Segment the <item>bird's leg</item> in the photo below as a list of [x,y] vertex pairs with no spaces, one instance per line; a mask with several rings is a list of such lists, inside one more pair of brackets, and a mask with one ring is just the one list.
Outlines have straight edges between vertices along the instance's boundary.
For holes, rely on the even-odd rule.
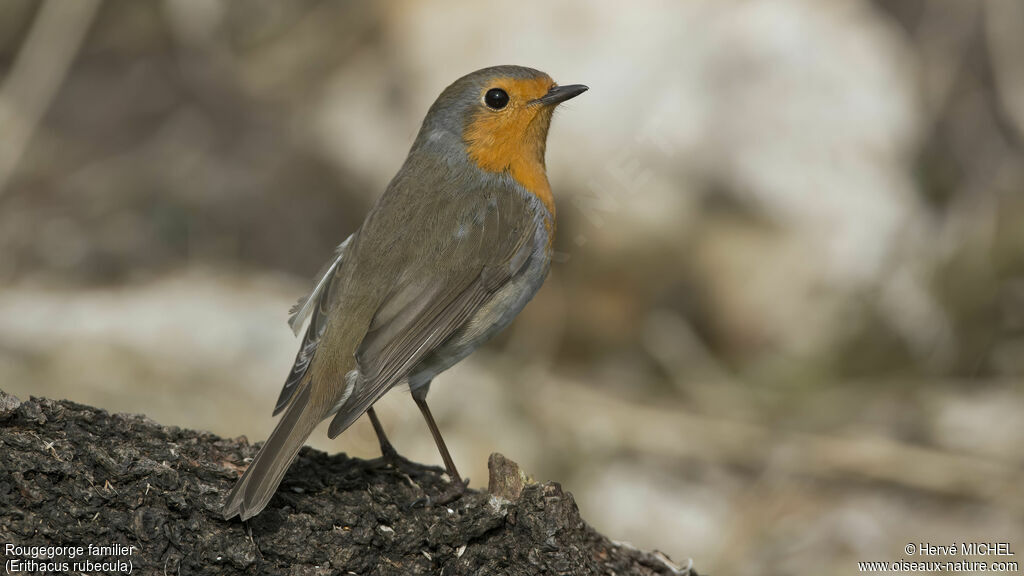
[[397,463],[400,456],[388,439],[373,407],[370,407],[367,412],[379,442],[382,455],[384,461],[390,463]]
[[420,475],[419,469],[407,459],[398,454],[396,450],[388,439],[378,418],[372,406],[367,411],[380,445],[382,456],[378,461],[382,467],[388,467],[406,474],[410,474],[414,476]]
[[414,395],[414,399],[425,419],[445,465],[448,474],[452,482],[457,483],[462,483],[462,479],[457,470],[444,441],[428,407],[424,398],[420,398]]
[[380,463],[380,467],[390,467],[401,472],[405,475],[420,476],[422,473],[416,465],[407,458],[402,457],[387,438],[380,420],[377,416],[377,412],[372,407],[367,409],[367,415],[370,416],[370,421],[374,426],[374,430],[377,435],[377,441],[381,446],[381,455],[380,459],[375,461]]
[[427,386],[417,390],[413,390],[412,396],[427,423],[442,458],[451,481],[449,488],[436,503],[443,505],[458,499],[463,495],[468,485],[468,478],[464,481],[459,474],[427,404],[425,398]]

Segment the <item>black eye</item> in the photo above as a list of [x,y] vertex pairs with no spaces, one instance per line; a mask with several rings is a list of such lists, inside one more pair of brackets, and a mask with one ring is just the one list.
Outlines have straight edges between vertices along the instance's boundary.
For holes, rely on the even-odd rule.
[[485,104],[492,109],[499,110],[507,106],[510,99],[508,93],[499,88],[492,88],[485,93],[484,100]]

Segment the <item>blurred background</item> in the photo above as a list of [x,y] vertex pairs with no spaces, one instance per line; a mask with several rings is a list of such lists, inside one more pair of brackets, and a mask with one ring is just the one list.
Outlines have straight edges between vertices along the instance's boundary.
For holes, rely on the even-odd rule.
[[[907,542],[1008,541],[1024,549],[1024,495],[1019,488],[1024,430],[1024,6],[1017,0],[545,2],[218,1],[6,0],[0,7],[0,386],[9,393],[70,399],[232,437],[264,440],[274,422],[269,413],[299,344],[285,324],[289,306],[309,289],[315,271],[356,227],[404,158],[427,107],[449,82],[479,67],[512,62],[542,69],[562,83],[587,83],[591,91],[559,109],[549,141],[547,163],[559,210],[558,258],[543,289],[505,334],[434,383],[431,403],[460,468],[482,488],[488,453],[500,450],[542,480],[557,480],[576,495],[585,518],[611,538],[661,550],[714,575],[854,573],[856,560],[898,560]],[[433,443],[407,391],[394,391],[379,409],[398,451],[416,460],[441,465]],[[315,432],[312,445],[365,457],[378,456],[372,429],[364,421],[334,442]]]

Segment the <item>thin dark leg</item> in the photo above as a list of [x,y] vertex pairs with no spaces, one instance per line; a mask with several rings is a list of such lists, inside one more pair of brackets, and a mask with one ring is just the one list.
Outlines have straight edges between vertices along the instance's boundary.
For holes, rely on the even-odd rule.
[[457,470],[438,428],[426,403],[425,398],[421,398],[419,394],[414,393],[413,398],[423,415],[433,436],[435,442],[443,460],[448,474],[453,483],[459,485],[464,485],[463,481]]
[[378,418],[373,408],[370,407],[367,412],[379,441],[381,452],[384,459],[390,461],[397,459],[399,455],[388,439]]

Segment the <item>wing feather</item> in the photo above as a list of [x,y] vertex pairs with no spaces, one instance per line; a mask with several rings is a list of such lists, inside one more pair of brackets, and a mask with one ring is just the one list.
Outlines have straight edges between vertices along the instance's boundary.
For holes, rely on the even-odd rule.
[[303,324],[312,311],[316,303],[318,303],[327,286],[331,283],[350,243],[354,235],[351,235],[336,248],[334,257],[316,275],[317,280],[311,292],[306,296],[301,298],[290,308],[288,324],[297,336]]
[[275,416],[286,407],[294,395],[298,385],[306,374],[315,355],[328,320],[331,288],[348,247],[354,235],[350,236],[336,248],[334,258],[325,265],[317,276],[317,280],[310,294],[300,299],[290,310],[289,324],[297,335],[307,317],[312,316],[292,368],[281,391],[273,412]]
[[524,245],[535,236],[535,229],[524,226],[510,226],[499,219],[495,210],[488,222],[479,222],[463,240],[445,247],[448,265],[435,269],[421,268],[416,280],[394,291],[381,305],[356,353],[360,381],[352,397],[339,408],[329,428],[328,435],[333,439],[348,427],[378,399],[394,386],[403,381],[417,364],[465,325],[488,299],[518,273],[522,263],[521,253]]
[[[383,346],[378,356],[360,361],[357,353],[361,381],[352,398],[341,407],[329,426],[328,435],[333,438],[340,434],[391,388],[400,382],[417,363],[431,351],[440,345],[470,318],[488,296],[483,283],[478,280],[446,303],[441,301],[415,318],[413,324],[397,338]],[[372,335],[368,343],[372,344]]]

